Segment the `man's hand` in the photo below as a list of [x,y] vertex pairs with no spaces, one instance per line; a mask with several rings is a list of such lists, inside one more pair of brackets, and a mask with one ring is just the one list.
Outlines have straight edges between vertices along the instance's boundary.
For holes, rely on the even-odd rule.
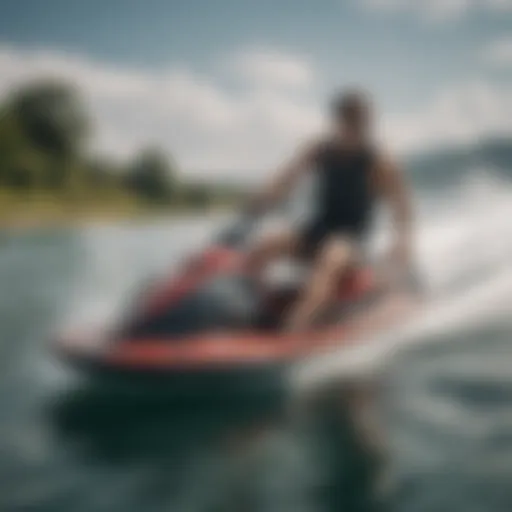
[[412,264],[412,253],[411,244],[408,237],[399,237],[394,243],[391,248],[388,259],[390,264],[399,268],[401,267],[405,269],[409,268]]
[[414,272],[414,265],[411,246],[407,238],[397,238],[384,258],[382,267],[380,267],[380,278],[386,287],[395,291],[403,290],[408,288],[411,276]]
[[400,170],[394,162],[388,158],[380,158],[377,167],[377,180],[379,192],[390,208],[393,216],[395,235],[395,240],[385,261],[390,281],[397,284],[403,283],[404,277],[408,276],[413,267],[412,240],[412,214],[410,193]]

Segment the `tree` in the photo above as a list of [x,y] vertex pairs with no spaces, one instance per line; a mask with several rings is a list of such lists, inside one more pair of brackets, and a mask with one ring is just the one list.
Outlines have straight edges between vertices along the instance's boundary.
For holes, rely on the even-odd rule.
[[13,117],[9,115],[5,108],[2,108],[0,118],[0,152],[1,156],[0,163],[0,183],[9,186],[15,185],[17,178],[14,171],[17,166],[18,155],[27,150],[27,143],[21,130],[19,125]]
[[169,161],[163,152],[156,148],[147,148],[138,155],[130,167],[128,174],[127,181],[129,188],[142,198],[150,202],[164,203],[170,201],[176,190],[176,181],[172,167]]
[[205,209],[209,206],[214,198],[215,193],[214,190],[206,185],[196,184],[188,184],[183,187],[183,194],[186,205],[193,208]]
[[18,121],[26,135],[35,146],[60,157],[67,157],[76,156],[81,153],[85,139],[89,130],[89,123],[79,98],[75,90],[67,84],[46,81],[30,84],[22,88],[11,97],[7,104],[7,108]]

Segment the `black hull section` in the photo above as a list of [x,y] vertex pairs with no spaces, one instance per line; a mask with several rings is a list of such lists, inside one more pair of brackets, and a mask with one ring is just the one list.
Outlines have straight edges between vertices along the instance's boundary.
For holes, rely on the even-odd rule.
[[225,398],[234,399],[247,397],[282,396],[286,393],[286,381],[288,365],[284,362],[224,366],[180,368],[165,368],[123,367],[114,365],[95,359],[87,359],[80,357],[72,357],[68,356],[64,359],[95,385],[112,391],[138,394],[153,393],[184,399],[191,398]]

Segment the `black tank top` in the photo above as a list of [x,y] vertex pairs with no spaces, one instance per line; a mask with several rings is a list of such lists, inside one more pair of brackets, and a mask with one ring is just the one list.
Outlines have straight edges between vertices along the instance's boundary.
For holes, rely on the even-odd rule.
[[373,194],[371,188],[371,174],[375,159],[373,150],[369,148],[355,149],[344,148],[331,142],[324,144],[320,149],[317,156],[317,170],[319,181],[319,192],[317,216],[317,220],[324,225],[326,229],[344,229],[352,232],[361,233],[367,228],[373,208]]

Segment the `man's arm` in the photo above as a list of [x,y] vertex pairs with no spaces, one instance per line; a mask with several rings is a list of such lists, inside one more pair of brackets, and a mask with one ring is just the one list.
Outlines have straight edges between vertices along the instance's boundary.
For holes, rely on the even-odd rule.
[[318,142],[301,149],[284,165],[279,169],[274,179],[255,198],[255,207],[258,209],[264,209],[273,205],[283,199],[290,192],[301,176],[302,176],[312,168],[315,162],[318,152]]
[[397,263],[406,265],[410,263],[411,252],[412,248],[412,222],[411,193],[406,183],[401,170],[395,162],[388,157],[381,157],[377,165],[378,187],[381,194],[390,207],[392,212],[396,239],[395,237],[392,255]]

